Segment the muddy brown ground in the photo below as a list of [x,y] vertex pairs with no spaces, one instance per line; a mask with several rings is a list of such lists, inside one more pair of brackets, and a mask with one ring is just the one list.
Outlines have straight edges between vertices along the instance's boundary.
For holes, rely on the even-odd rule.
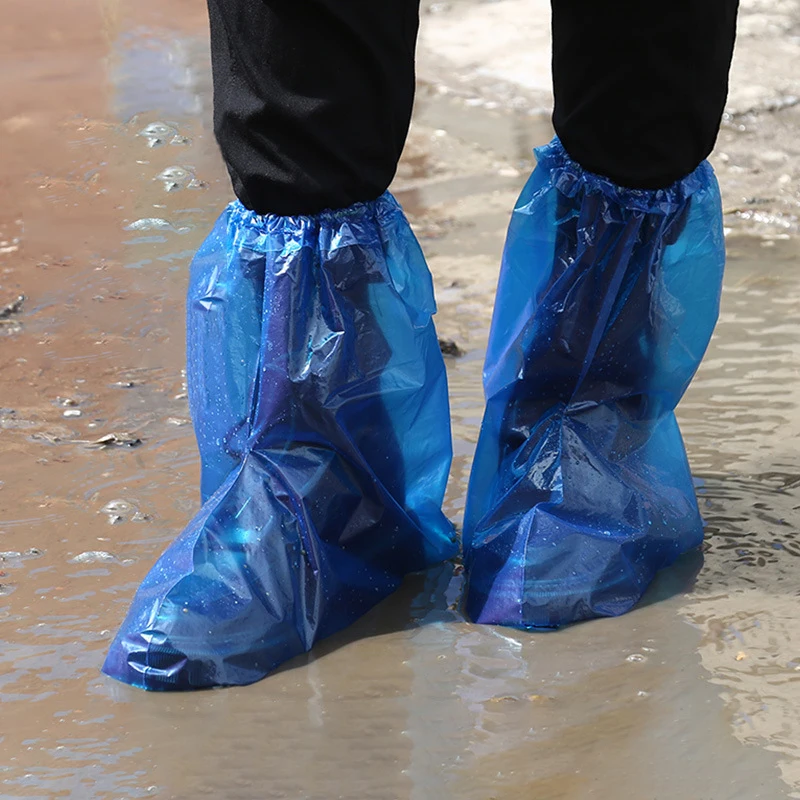
[[[458,609],[462,578],[451,564],[411,578],[399,593],[353,627],[254,687],[177,696],[146,694],[106,680],[98,671],[110,637],[150,564],[198,507],[198,467],[183,383],[183,300],[189,259],[230,195],[211,135],[205,12],[199,0],[154,2],[6,0],[0,32],[0,310],[25,295],[21,309],[0,319],[0,798],[165,798],[417,800],[574,800],[628,797],[634,800],[746,800],[800,797],[800,561],[800,248],[792,230],[730,211],[728,273],[718,334],[679,413],[708,527],[705,562],[690,557],[661,576],[643,606],[622,619],[599,621],[549,635],[467,624]],[[458,521],[481,413],[480,372],[505,225],[531,161],[529,148],[550,138],[547,119],[512,102],[486,101],[484,75],[471,82],[435,54],[423,54],[416,120],[395,188],[416,226],[436,279],[440,335],[455,339],[466,355],[448,360],[456,453],[446,510]],[[755,144],[793,128],[788,108],[775,124],[761,118],[751,133]],[[749,166],[729,147],[730,174],[758,178]],[[739,191],[721,169],[727,203]],[[791,213],[781,204],[764,204],[769,213]]]

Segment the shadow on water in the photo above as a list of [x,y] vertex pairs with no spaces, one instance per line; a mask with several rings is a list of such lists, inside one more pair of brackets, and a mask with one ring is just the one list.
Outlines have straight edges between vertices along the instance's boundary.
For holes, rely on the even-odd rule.
[[[315,647],[312,654],[304,654],[293,659],[277,671],[283,672],[307,667],[309,663],[323,658],[341,649],[370,638],[411,631],[428,624],[469,624],[463,614],[462,599],[464,580],[461,566],[446,562],[423,573],[410,575],[397,592],[348,628],[328,638]],[[671,567],[662,571],[657,577],[639,605],[641,609],[693,591],[704,562],[702,552],[695,550],[683,556]],[[522,635],[545,635],[556,632],[539,631]],[[509,628],[509,635],[514,636],[518,633]]]

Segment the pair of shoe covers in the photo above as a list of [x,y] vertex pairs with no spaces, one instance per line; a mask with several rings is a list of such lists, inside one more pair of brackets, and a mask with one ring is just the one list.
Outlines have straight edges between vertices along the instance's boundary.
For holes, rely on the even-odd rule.
[[[108,675],[145,689],[183,689],[251,683],[362,615],[397,588],[404,575],[457,555],[455,532],[441,510],[452,453],[445,369],[432,320],[435,309],[431,279],[418,244],[395,200],[387,193],[376,201],[310,217],[259,216],[234,203],[225,211],[192,263],[188,303],[188,368],[190,403],[202,461],[202,509],[144,579],[103,667]],[[474,621],[528,628],[555,627],[581,619],[625,613],[639,600],[656,572],[702,541],[702,527],[682,439],[673,412],[704,354],[717,317],[724,258],[719,192],[708,163],[666,190],[627,190],[579,168],[556,140],[537,151],[538,164],[514,211],[505,249],[484,373],[487,404],[468,495],[463,541],[467,572],[466,611]]]

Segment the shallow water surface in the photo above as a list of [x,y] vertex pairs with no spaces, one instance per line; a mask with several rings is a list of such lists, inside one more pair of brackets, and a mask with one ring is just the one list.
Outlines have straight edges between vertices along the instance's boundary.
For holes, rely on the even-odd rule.
[[[409,579],[400,592],[354,626],[255,686],[182,695],[151,695],[114,683],[98,673],[106,649],[141,577],[198,506],[198,468],[183,382],[183,300],[189,259],[229,195],[210,132],[208,75],[203,8],[188,0],[137,4],[74,2],[68,14],[52,3],[12,1],[0,61],[24,69],[23,79],[0,70],[4,98],[0,173],[9,189],[0,196],[0,307],[24,294],[23,308],[0,323],[0,796],[7,798],[302,798],[572,800],[612,797],[727,800],[800,796],[800,625],[798,614],[800,535],[800,248],[795,240],[729,236],[730,262],[718,335],[680,413],[708,529],[705,562],[694,554],[661,576],[643,606],[624,618],[594,622],[557,633],[533,634],[468,624],[458,610],[463,577],[451,563]],[[455,340],[466,354],[449,360],[456,455],[446,509],[458,521],[481,413],[480,371],[505,224],[524,173],[529,146],[549,137],[547,126],[512,113],[464,106],[422,84],[415,126],[395,189],[414,221],[436,277],[440,334]]]

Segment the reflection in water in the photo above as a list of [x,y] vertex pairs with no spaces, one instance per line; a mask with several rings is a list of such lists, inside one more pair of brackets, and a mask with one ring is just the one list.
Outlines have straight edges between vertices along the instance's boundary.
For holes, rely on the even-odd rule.
[[[207,45],[204,37],[182,35],[173,30],[163,30],[140,26],[121,31],[114,43],[109,74],[110,83],[114,86],[112,112],[118,119],[127,120],[144,111],[154,113],[167,112],[180,118],[200,117],[207,113],[210,87],[207,82]],[[164,143],[175,143],[171,135]]]
[[800,624],[798,596],[800,592],[800,447],[800,279],[797,274],[797,243],[769,240],[764,243],[733,240],[722,315],[716,338],[702,372],[692,388],[684,413],[696,471],[705,476],[700,492],[701,506],[708,524],[706,567],[683,612],[702,633],[701,659],[731,710],[734,734],[744,743],[759,744],[779,754],[783,777],[800,797],[800,759],[796,750],[800,736]]
[[[147,2],[114,21],[110,80],[116,100],[56,153],[76,175],[43,189],[21,182],[9,220],[24,214],[26,236],[55,232],[18,279],[30,299],[21,329],[2,341],[0,503],[0,797],[24,798],[288,798],[573,800],[660,796],[682,800],[784,797],[786,782],[800,793],[800,699],[796,694],[800,639],[797,620],[800,396],[800,285],[797,243],[734,240],[719,334],[680,412],[709,530],[705,569],[696,577],[691,563],[662,576],[646,604],[629,616],[544,635],[473,626],[460,616],[461,569],[451,563],[409,580],[400,592],[353,627],[254,687],[186,695],[148,695],[108,681],[98,671],[110,637],[147,568],[198,507],[197,464],[183,386],[183,297],[188,259],[229,195],[206,120],[209,94],[203,29],[158,33]],[[482,407],[480,372],[502,239],[516,188],[484,153],[462,141],[438,152],[444,165],[425,163],[434,183],[414,191],[415,213],[431,233],[423,242],[437,279],[440,330],[468,352],[448,361],[456,454],[447,502],[447,513],[459,520]],[[423,116],[457,132],[470,118],[481,137],[501,128],[496,114],[480,118],[429,99]],[[166,121],[186,143],[153,147],[139,133],[149,123]],[[153,218],[188,231],[134,239],[124,226]],[[516,123],[498,134],[497,150],[517,164],[523,137]],[[89,448],[84,444],[110,434],[143,440],[137,447]],[[76,1],[74,42],[99,23]],[[82,91],[101,96],[105,86],[88,59]],[[170,189],[176,166],[207,187]],[[435,184],[436,174],[448,178],[472,164],[470,183]],[[81,415],[64,417],[58,398],[69,398]],[[140,114],[121,128],[103,122]],[[180,21],[181,0],[166,5]]]

